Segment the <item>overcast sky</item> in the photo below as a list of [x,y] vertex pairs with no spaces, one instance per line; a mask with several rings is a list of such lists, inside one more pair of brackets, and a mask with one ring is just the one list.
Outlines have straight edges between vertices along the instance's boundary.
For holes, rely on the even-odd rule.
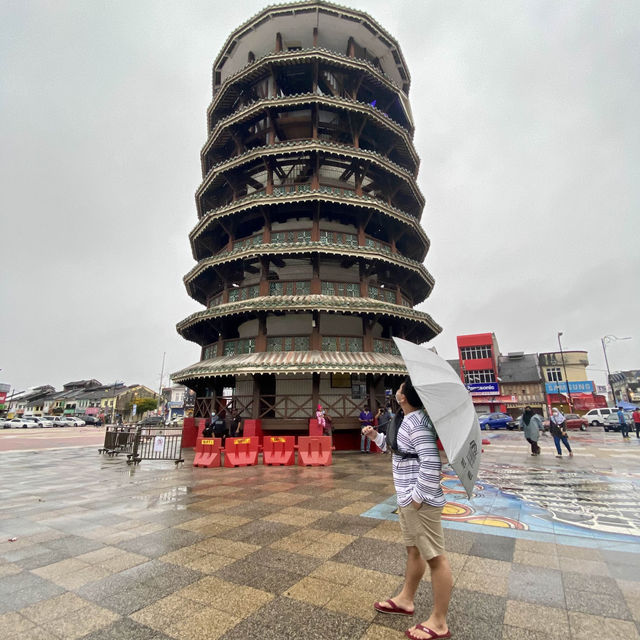
[[[432,343],[444,357],[456,357],[456,335],[495,331],[502,353],[557,350],[557,331],[564,331],[563,348],[589,350],[591,379],[604,383],[604,361],[600,340],[606,333],[634,339],[609,345],[611,370],[640,368],[640,71],[640,2],[624,1],[455,2],[451,0],[357,0],[348,5],[365,10],[399,40],[412,75],[411,100],[416,126],[415,144],[422,161],[418,182],[427,200],[422,222],[433,244],[425,264],[437,281],[431,297],[421,306],[445,329]],[[205,111],[211,99],[211,66],[228,34],[267,3],[182,0],[0,2],[1,118],[0,380],[20,388],[86,378],[159,386],[163,351],[167,354],[165,376],[199,360],[199,348],[178,336],[174,324],[201,307],[187,296],[181,278],[194,265],[187,237],[197,220],[193,195],[200,181],[199,152],[206,138]]]

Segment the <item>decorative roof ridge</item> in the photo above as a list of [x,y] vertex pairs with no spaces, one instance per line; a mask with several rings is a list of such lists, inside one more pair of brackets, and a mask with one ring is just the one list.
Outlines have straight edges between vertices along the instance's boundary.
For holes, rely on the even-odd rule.
[[[271,194],[251,195],[231,203],[206,212],[199,220],[188,236],[192,242],[199,236],[211,220],[229,215],[234,215],[233,209],[239,208],[243,210],[266,204],[262,202],[257,202],[255,200],[273,198],[279,201],[284,197],[294,196],[291,200],[307,201],[313,199],[334,199],[334,195],[318,189],[310,190],[303,193]],[[366,196],[359,196],[355,194],[348,198],[359,198],[366,199],[366,202],[358,202],[357,206],[375,206],[384,214],[399,219],[413,229],[424,241],[428,250],[431,243],[429,237],[420,223],[420,219],[382,201]]]
[[224,80],[215,93],[207,111],[209,117],[214,110],[217,103],[228,87],[230,85],[237,81],[240,76],[252,70],[257,68],[262,64],[283,58],[287,59],[289,58],[293,59],[308,56],[315,53],[327,54],[333,56],[346,63],[356,63],[363,64],[375,73],[391,84],[395,89],[402,92],[402,88],[387,74],[382,69],[378,68],[368,60],[362,58],[354,57],[323,47],[309,47],[301,49],[293,50],[271,51],[246,64]]
[[[210,209],[205,212],[199,220],[203,220],[206,216],[214,216],[226,208],[241,207],[257,199],[264,198],[274,198],[278,199],[290,197],[293,200],[306,198],[304,196],[320,194],[335,196],[335,192],[330,194],[322,190],[322,185],[317,189],[310,189],[302,193],[297,192],[280,194],[250,194],[231,203],[223,205],[214,209]],[[419,218],[404,211],[377,198],[365,195],[358,195],[354,192],[347,197],[354,199],[359,199],[389,210],[407,220],[414,220],[419,223]]]
[[257,100],[251,101],[235,110],[234,112],[216,121],[215,125],[209,133],[206,142],[201,151],[201,156],[205,154],[214,138],[214,134],[216,130],[225,126],[227,122],[244,114],[251,109],[264,107],[265,103],[276,103],[280,101],[286,105],[287,100],[293,100],[300,99],[312,101],[326,101],[330,104],[335,104],[338,106],[344,106],[344,103],[368,110],[373,115],[379,118],[381,122],[386,122],[391,128],[399,129],[402,135],[406,136],[407,140],[412,144],[408,145],[417,157],[417,153],[413,147],[411,131],[407,129],[384,112],[368,103],[362,102],[351,98],[322,95],[311,92],[305,92],[281,96],[274,96],[262,97]]
[[216,311],[224,312],[217,315],[232,315],[235,310],[242,311],[249,305],[269,302],[268,309],[291,308],[298,304],[304,309],[304,305],[316,305],[312,308],[317,308],[324,302],[327,310],[334,310],[343,311],[345,307],[351,307],[360,312],[365,308],[380,312],[384,311],[391,315],[426,322],[435,328],[441,328],[428,313],[409,307],[367,297],[354,297],[319,294],[260,296],[244,300],[222,303],[213,308],[207,308],[193,313],[176,325],[178,331],[199,320],[217,316]]
[[394,45],[401,60],[404,70],[407,75],[407,83],[410,84],[411,78],[407,65],[398,42],[385,28],[366,12],[335,3],[324,0],[301,0],[297,2],[277,3],[268,5],[233,30],[224,43],[214,61],[213,66],[213,70],[217,67],[225,52],[231,43],[236,39],[238,34],[245,30],[253,23],[277,9],[300,8],[313,5],[341,11],[353,15],[357,15],[365,18],[375,27]]
[[201,260],[184,276],[183,281],[186,283],[194,277],[202,270],[215,264],[227,262],[231,258],[258,256],[265,253],[272,253],[279,254],[292,250],[304,253],[304,251],[322,249],[322,252],[332,254],[336,252],[331,250],[349,249],[351,255],[365,255],[395,263],[399,263],[423,273],[427,281],[432,285],[434,284],[433,278],[422,262],[417,261],[398,253],[378,253],[365,246],[353,246],[336,242],[330,245],[319,241],[291,242],[267,243],[236,248]]
[[[371,155],[383,162],[389,164],[399,172],[405,174],[410,180],[415,181],[416,177],[411,171],[402,166],[380,153],[372,150],[356,148],[352,145],[337,143],[314,138],[282,142],[254,147],[236,156],[222,160],[214,165],[208,170],[203,179],[203,184],[213,171],[220,169],[223,165],[238,162],[242,163],[244,158],[253,155],[260,155],[266,150],[282,150],[288,147],[311,146],[319,146],[355,154]],[[196,193],[204,186],[202,184],[198,189]],[[290,152],[295,153],[294,148]]]

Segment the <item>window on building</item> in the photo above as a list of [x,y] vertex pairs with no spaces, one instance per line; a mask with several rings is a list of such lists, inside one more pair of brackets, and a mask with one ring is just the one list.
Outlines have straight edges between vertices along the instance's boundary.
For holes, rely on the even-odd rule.
[[465,383],[470,384],[477,384],[484,383],[495,382],[495,375],[493,370],[478,370],[476,371],[465,371]]
[[558,382],[563,380],[562,375],[562,371],[560,367],[550,367],[546,369],[547,373],[547,380],[550,382]]
[[492,358],[492,352],[491,345],[485,345],[483,346],[463,347],[460,349],[462,358],[464,360]]

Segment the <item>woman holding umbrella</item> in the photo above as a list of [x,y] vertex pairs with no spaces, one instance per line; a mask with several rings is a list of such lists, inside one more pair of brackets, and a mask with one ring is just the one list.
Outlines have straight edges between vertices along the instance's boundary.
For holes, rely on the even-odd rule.
[[440,482],[441,466],[435,429],[411,380],[408,376],[395,394],[404,415],[400,415],[387,434],[379,433],[371,426],[364,426],[362,434],[372,440],[385,452],[388,446],[393,450],[392,460],[394,485],[396,489],[400,524],[408,555],[403,588],[395,597],[374,604],[374,608],[381,613],[414,616],[414,600],[417,589],[428,564],[430,570],[433,595],[433,609],[429,619],[406,630],[405,635],[412,640],[429,640],[451,637],[446,619],[453,581],[449,562],[445,554],[441,516],[445,500]]

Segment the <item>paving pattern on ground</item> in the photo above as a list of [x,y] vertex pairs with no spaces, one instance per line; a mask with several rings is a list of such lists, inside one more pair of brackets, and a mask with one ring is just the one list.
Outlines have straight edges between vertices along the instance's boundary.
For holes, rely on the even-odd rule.
[[[402,581],[405,557],[397,522],[362,516],[393,496],[389,459],[383,455],[335,454],[334,465],[326,468],[274,467],[198,470],[186,464],[176,469],[172,463],[143,461],[138,468],[128,467],[123,459],[99,457],[95,448],[0,453],[0,637],[4,639],[173,640],[302,638],[384,640],[404,637],[402,630],[427,617],[432,602],[429,582],[425,579],[418,593],[415,619],[376,613],[371,604],[395,594]],[[640,554],[602,544],[593,548],[562,543],[560,535],[548,540],[493,535],[513,530],[461,522],[460,527],[444,529],[455,580],[449,622],[454,638],[477,640],[599,639],[640,640]],[[479,482],[498,487],[511,474],[512,498],[525,502],[529,470],[542,469],[559,490],[567,477],[555,471],[593,473],[618,490],[624,485],[614,474],[636,473],[640,447],[590,433],[572,438],[577,455],[571,460],[556,460],[545,442],[542,456],[531,465],[521,434],[499,434],[486,448],[482,468],[495,474]],[[637,497],[637,483],[628,482],[629,492]],[[627,458],[613,458],[617,447]]]

